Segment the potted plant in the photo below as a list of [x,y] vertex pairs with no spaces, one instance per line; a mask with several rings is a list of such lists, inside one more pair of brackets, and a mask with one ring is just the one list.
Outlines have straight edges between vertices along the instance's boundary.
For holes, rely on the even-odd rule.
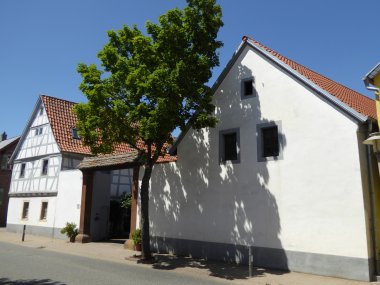
[[75,223],[71,223],[67,222],[65,227],[60,230],[61,234],[66,234],[70,241],[71,242],[75,242],[75,237],[78,235],[79,231],[77,228],[77,225]]
[[141,231],[140,229],[136,229],[132,234],[132,238],[134,245],[135,250],[137,251],[141,251],[141,244],[142,240],[141,235]]

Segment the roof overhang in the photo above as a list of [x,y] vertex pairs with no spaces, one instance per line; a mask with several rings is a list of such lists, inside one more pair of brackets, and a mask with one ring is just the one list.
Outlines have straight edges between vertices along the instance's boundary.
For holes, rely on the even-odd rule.
[[79,169],[83,171],[94,170],[109,170],[116,169],[129,168],[140,165],[139,155],[137,149],[127,153],[119,154],[111,154],[101,155],[93,157],[88,157],[84,158],[82,162],[78,166]]
[[380,72],[380,61],[376,66],[369,71],[364,77],[363,80],[367,80],[369,83],[373,84],[373,80]]
[[378,63],[375,67],[370,70],[364,77],[363,80],[366,88],[369,90],[373,91],[377,94],[379,94],[380,92],[380,88],[378,87],[372,87],[369,85],[374,85],[374,79],[380,72],[380,63]]

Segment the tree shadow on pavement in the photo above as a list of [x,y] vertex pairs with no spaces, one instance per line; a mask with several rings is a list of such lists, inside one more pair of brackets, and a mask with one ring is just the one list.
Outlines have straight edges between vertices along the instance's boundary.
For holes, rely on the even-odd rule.
[[[212,276],[228,280],[241,279],[249,279],[249,269],[248,265],[240,265],[232,263],[221,262],[202,259],[197,259],[189,257],[181,257],[165,254],[155,254],[155,258],[156,262],[152,266],[152,268],[160,270],[174,270],[178,268],[196,268],[208,271],[210,276]],[[280,275],[290,272],[288,271],[272,270],[254,267],[252,271],[252,277],[262,277],[266,274]]]
[[66,283],[58,282],[60,281],[55,281],[48,279],[33,279],[17,280],[13,280],[6,278],[0,278],[0,285],[27,285],[25,284],[32,285],[66,285]]

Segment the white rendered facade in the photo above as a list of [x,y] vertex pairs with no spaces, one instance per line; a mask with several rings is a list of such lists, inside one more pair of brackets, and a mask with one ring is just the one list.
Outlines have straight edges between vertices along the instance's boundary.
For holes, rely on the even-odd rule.
[[[361,143],[365,138],[365,133],[361,131],[359,122],[272,62],[247,45],[219,84],[214,96],[215,114],[219,121],[216,127],[199,131],[189,130],[177,147],[177,163],[155,165],[152,176],[150,194],[150,216],[152,244],[160,250],[239,262],[248,262],[248,246],[252,246],[254,264],[264,266],[357,279],[370,280],[373,257],[369,227],[368,175],[365,146]],[[272,159],[262,160],[260,152],[260,133],[262,126],[277,124],[279,132],[280,154]],[[227,130],[235,130],[239,138],[239,160],[220,162],[220,147],[221,136]],[[254,77],[256,94],[247,98],[242,97],[242,80]],[[141,168],[140,181],[144,172]]]

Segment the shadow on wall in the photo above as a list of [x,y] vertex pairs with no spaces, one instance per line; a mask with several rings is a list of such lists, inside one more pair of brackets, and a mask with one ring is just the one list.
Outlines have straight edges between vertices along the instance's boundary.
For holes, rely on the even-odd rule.
[[23,284],[36,285],[64,285],[67,283],[58,282],[60,281],[55,281],[48,279],[36,279],[18,280],[13,280],[6,278],[0,278],[0,285],[19,285]]
[[[268,187],[275,181],[279,181],[282,177],[270,177],[269,173],[281,173],[278,168],[282,160],[277,160],[258,162],[257,137],[256,125],[274,122],[276,118],[262,118],[259,91],[256,97],[242,100],[240,94],[240,80],[254,76],[247,67],[240,65],[239,70],[234,78],[225,78],[225,86],[235,86],[236,88],[222,90],[213,98],[219,123],[215,128],[196,131],[190,130],[182,142],[178,151],[178,160],[176,164],[165,164],[158,166],[152,177],[152,185],[150,203],[150,214],[152,245],[159,251],[194,257],[223,260],[229,262],[248,263],[248,247],[252,248],[254,265],[288,270],[287,259],[280,240],[281,226],[279,212],[275,195],[276,187]],[[239,127],[240,139],[240,163],[219,162],[219,131]],[[279,133],[280,148],[284,149],[286,145],[285,134]],[[266,86],[260,86],[259,90]]]

